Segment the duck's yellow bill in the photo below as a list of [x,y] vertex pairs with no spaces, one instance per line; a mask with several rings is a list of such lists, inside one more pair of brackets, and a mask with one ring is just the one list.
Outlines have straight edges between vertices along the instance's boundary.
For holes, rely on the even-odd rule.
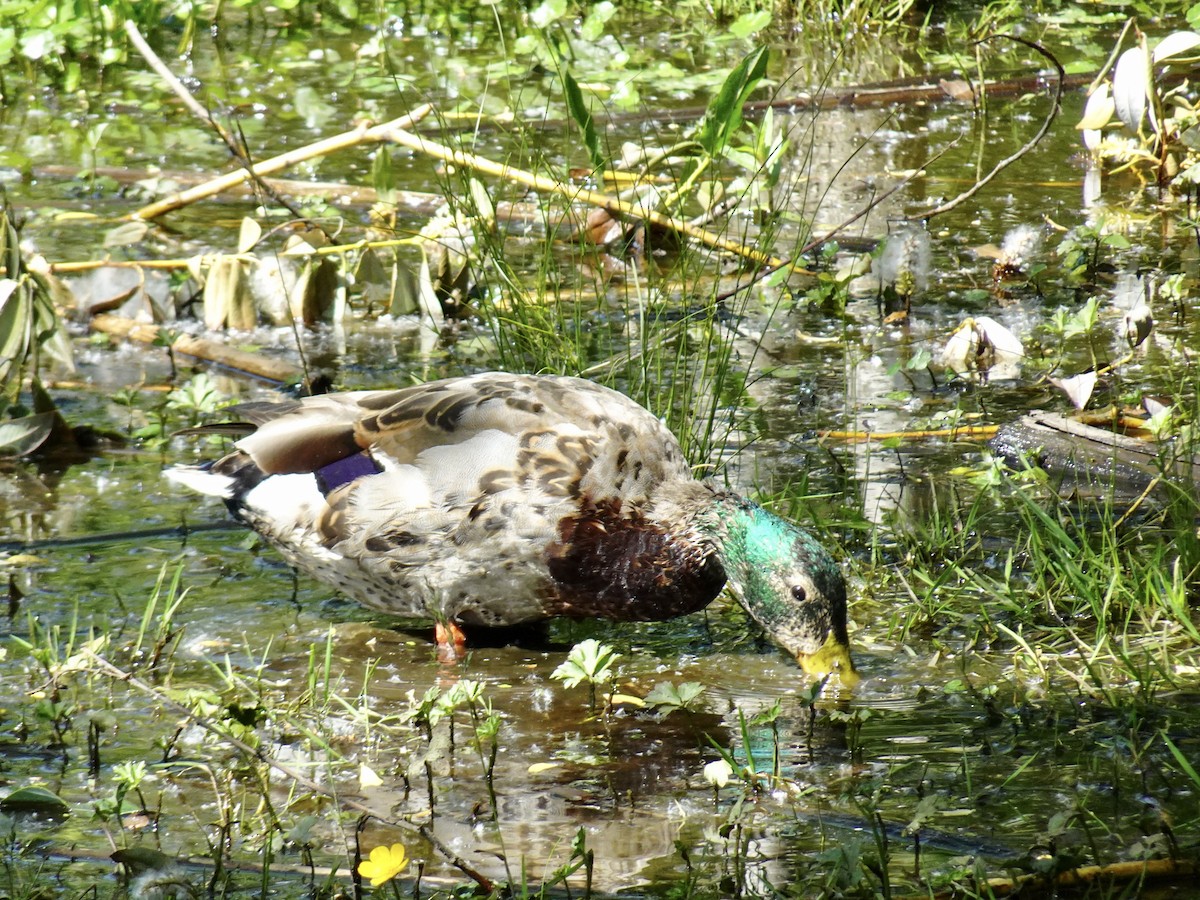
[[838,642],[831,633],[825,643],[815,654],[797,656],[797,660],[806,673],[816,676],[837,675],[844,687],[852,688],[861,681],[861,677],[855,669],[850,654],[849,645]]

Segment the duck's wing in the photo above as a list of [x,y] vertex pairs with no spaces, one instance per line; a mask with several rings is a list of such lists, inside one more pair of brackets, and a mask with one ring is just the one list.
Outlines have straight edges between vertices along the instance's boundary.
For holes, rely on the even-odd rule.
[[[551,494],[573,496],[586,493],[595,500],[619,498],[642,503],[646,492],[665,479],[686,476],[687,468],[675,438],[655,416],[622,394],[581,379],[484,373],[391,391],[360,392],[326,395],[278,404],[260,404],[234,408],[237,416],[259,424],[257,430],[237,442],[237,446],[264,475],[321,471],[365,451],[383,470],[413,465],[441,480],[454,480],[461,494],[472,480],[480,493],[492,493],[516,479],[534,480]],[[341,477],[330,477],[330,488],[353,479],[353,465]],[[216,466],[217,472],[237,461],[229,458]]]

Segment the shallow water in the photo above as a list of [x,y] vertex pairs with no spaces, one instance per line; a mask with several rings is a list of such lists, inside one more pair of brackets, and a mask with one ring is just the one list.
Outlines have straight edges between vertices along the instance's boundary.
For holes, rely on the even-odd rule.
[[[871,853],[889,841],[891,878],[937,877],[978,856],[992,874],[1055,843],[1118,859],[1168,818],[1194,837],[1197,789],[1146,749],[1160,727],[1193,759],[1200,749],[1194,712],[1196,647],[1175,662],[1180,695],[1158,699],[1158,717],[1128,721],[1078,685],[1066,664],[1043,673],[984,623],[1006,617],[981,590],[949,581],[934,599],[980,615],[911,616],[923,586],[907,584],[895,532],[967,509],[978,491],[954,469],[981,462],[980,443],[932,443],[907,447],[817,440],[818,429],[897,431],[926,424],[949,410],[999,423],[1061,402],[1046,384],[1023,379],[980,386],[952,385],[901,365],[920,350],[936,352],[963,315],[985,312],[1027,336],[1058,306],[1078,306],[1076,287],[1055,277],[992,294],[991,262],[970,252],[1016,224],[1086,222],[1074,124],[1081,101],[1072,96],[1051,137],[975,201],[934,224],[934,284],[905,325],[882,325],[873,299],[852,299],[843,315],[798,303],[768,316],[769,292],[747,308],[736,363],[753,372],[754,421],[729,426],[755,444],[730,456],[726,476],[744,489],[802,483],[816,499],[795,504],[796,519],[818,526],[852,573],[852,629],[862,684],[809,699],[804,678],[727,603],[671,623],[557,623],[514,644],[479,647],[457,668],[436,663],[425,623],[399,623],[369,613],[290,571],[271,550],[235,530],[164,536],[161,530],[227,521],[221,503],[196,498],[162,479],[163,467],[214,452],[179,439],[159,451],[107,449],[69,466],[17,461],[0,468],[0,543],[39,557],[11,569],[9,634],[36,644],[57,627],[59,644],[106,634],[105,658],[140,668],[147,652],[128,655],[160,573],[180,570],[185,593],[170,623],[171,689],[213,692],[208,717],[229,724],[229,707],[251,716],[260,751],[394,821],[408,817],[489,878],[539,880],[567,861],[579,828],[594,856],[594,887],[669,896],[686,882],[698,896],[759,895],[792,883],[801,894],[863,889],[861,869],[836,854]],[[115,845],[155,846],[171,855],[203,857],[219,842],[237,864],[263,861],[255,805],[207,777],[205,759],[231,765],[252,785],[231,744],[212,739],[170,703],[158,673],[140,671],[145,690],[90,672],[64,681],[59,735],[44,673],[11,641],[0,672],[8,697],[0,706],[1,775],[12,785],[44,782],[73,808],[63,823],[17,822],[19,838],[46,837],[65,883],[121,890],[102,864],[62,862],[78,847],[102,857]],[[967,109],[946,105],[909,109],[780,114],[796,149],[782,175],[792,213],[808,216],[820,195],[817,230],[839,223],[961,131],[965,142],[851,231],[874,239],[921,199],[954,195],[1030,135],[1046,105],[1036,102],[979,123]],[[199,63],[201,80],[265,105],[245,117],[248,138],[292,147],[347,127],[356,112],[399,114],[416,100],[321,59],[352,60],[356,36],[298,56],[287,40],[263,49],[263,73]],[[342,387],[373,387],[496,365],[487,329],[470,326],[432,342],[414,320],[306,334],[308,354]],[[170,108],[103,110],[135,89],[115,72],[104,98],[65,100],[78,124],[111,120],[95,163],[216,171],[226,157],[207,132]],[[25,234],[31,246],[54,260],[98,258],[104,230],[55,220],[48,211],[69,206],[108,218],[129,213],[138,202],[105,186],[40,177],[8,185],[10,201],[34,212]],[[111,399],[124,385],[168,383],[169,363],[160,349],[92,346],[80,335],[78,388],[57,390],[69,419],[124,430],[130,414]],[[274,888],[281,897],[304,895],[303,843],[319,865],[344,866],[357,821],[276,772],[267,792],[287,827],[315,814],[307,839],[275,838]],[[497,65],[488,21],[403,36],[420,98],[485,95],[479,64]],[[705,685],[696,707],[661,716],[623,704],[606,714],[593,710],[586,686],[569,690],[550,678],[571,645],[592,636],[617,647],[619,693],[644,696],[660,681]],[[495,823],[469,713],[461,708],[428,729],[411,715],[426,692],[476,680],[500,720],[494,769]],[[248,202],[206,204],[177,215],[135,252],[170,257],[231,245]],[[33,166],[87,158],[73,129],[22,139],[48,111],[29,99],[5,106],[0,144]],[[112,793],[116,763],[170,759],[142,788],[147,807],[160,810],[156,828],[118,833],[89,812]],[[588,362],[600,362],[639,335],[626,316],[637,287],[618,279],[610,289]],[[432,880],[464,878],[411,829],[365,820],[362,846],[402,840]],[[782,777],[712,790],[702,772],[724,750],[739,764]],[[398,154],[394,179],[408,189],[441,191],[433,164]],[[1151,353],[1124,374],[1145,389],[1171,388],[1178,372]],[[1002,507],[986,520],[1000,573],[1020,520]],[[339,156],[307,173],[323,179],[368,180],[369,159]],[[689,89],[642,91],[648,105],[694,105],[714,79]],[[1194,348],[1197,315],[1163,315],[1160,333]],[[694,53],[695,72],[730,66],[742,52],[729,45]],[[261,329],[247,341],[295,357],[290,329]],[[300,86],[340,100],[308,120],[294,102]],[[547,103],[542,80],[509,73],[525,108]],[[570,134],[544,132],[555,165],[580,155]],[[612,139],[656,140],[659,122],[614,125]],[[231,397],[256,396],[264,387],[221,375],[216,386]],[[533,237],[513,251],[533,280],[542,261]],[[1163,267],[1191,253],[1186,241],[1162,235]],[[502,158],[513,141],[496,131],[475,149]],[[669,38],[632,23],[625,39],[655,46]],[[98,771],[83,766],[91,722],[99,732]],[[556,262],[573,284],[575,250],[560,245]],[[675,313],[674,284],[664,278],[665,310]],[[773,725],[751,721],[778,703]],[[257,875],[234,879],[249,896]],[[217,835],[220,820],[245,823]],[[1110,197],[1131,188],[1113,178]],[[871,584],[859,572],[892,575]],[[758,336],[772,355],[752,352]]]
[[[1134,786],[1115,781],[1128,738],[1097,709],[1032,701],[1040,693],[1010,668],[1005,652],[957,655],[953,637],[939,636],[940,661],[926,639],[893,640],[856,605],[856,659],[864,680],[853,692],[829,690],[812,711],[800,672],[748,628],[739,610],[724,605],[674,622],[638,625],[563,622],[517,646],[478,647],[462,665],[448,668],[434,661],[427,625],[401,630],[289,572],[266,547],[249,548],[240,531],[193,534],[186,539],[110,540],[89,547],[39,548],[43,562],[23,571],[14,635],[27,638],[26,615],[40,626],[107,633],[114,651],[131,640],[160,569],[180,563],[188,591],[172,624],[180,630],[173,685],[201,687],[227,666],[262,693],[265,708],[289,711],[311,684],[311,656],[329,659],[328,686],[350,706],[267,717],[258,727],[266,751],[388,816],[423,816],[433,796],[437,837],[484,875],[506,877],[496,853],[519,861],[534,881],[567,860],[574,833],[582,827],[595,858],[594,885],[602,890],[665,885],[686,874],[682,853],[698,868],[738,868],[748,890],[790,881],[831,847],[871,844],[882,827],[896,844],[899,866],[912,839],[902,831],[920,797],[935,797],[937,812],[921,833],[925,872],[959,858],[1016,859],[1039,842],[1046,821],[1034,811],[1095,806],[1115,838],[1145,826],[1146,800]],[[102,485],[115,486],[64,522],[72,534],[118,530],[127,525],[221,520],[219,504],[195,502],[157,479],[158,459],[108,459],[77,468],[58,488],[80,498]],[[488,798],[466,713],[455,713],[456,748],[439,745],[426,772],[419,762],[432,746],[410,727],[369,728],[350,711],[368,706],[375,717],[404,716],[429,687],[446,690],[463,678],[479,682],[501,721],[494,770],[500,830],[487,820]],[[90,684],[108,717],[102,741],[102,764],[160,757],[167,742],[185,759],[230,753],[185,722],[181,713],[119,685]],[[605,717],[591,710],[585,687],[569,691],[549,677],[571,644],[591,634],[619,649],[619,691],[644,695],[659,681],[698,682],[706,687],[697,708],[664,717],[622,706]],[[215,815],[211,787],[199,772],[159,775],[159,836],[151,842],[170,854],[196,855],[191,817]],[[741,849],[726,824],[736,787],[713,793],[700,772],[716,755],[714,743],[769,773],[775,752],[783,781],[753,798]],[[46,782],[69,803],[86,809],[104,790],[63,763],[81,749],[47,749],[36,740],[6,755],[9,772]],[[946,686],[966,674],[978,683],[1002,686],[994,707]],[[400,839],[420,858],[423,846],[411,833],[373,824],[362,835],[366,845]],[[85,819],[74,815],[51,839],[93,846]],[[317,859],[337,863],[338,832],[326,818]],[[780,704],[775,734],[768,725],[749,725],[746,745],[738,722]],[[301,727],[314,728],[332,742],[333,758],[301,738]],[[430,878],[457,875],[426,847]],[[249,835],[234,843],[233,859],[258,858]],[[879,820],[856,804],[874,783]],[[868,716],[854,734],[831,713]],[[382,782],[363,787],[358,763],[369,765]],[[903,605],[905,597],[873,598],[872,609]],[[1076,735],[1098,737],[1084,754],[1076,750]],[[1191,791],[1174,795],[1181,809],[1195,806]],[[8,708],[9,727],[27,716]],[[273,792],[281,804],[289,792],[283,783]],[[71,695],[87,698],[82,682]]]

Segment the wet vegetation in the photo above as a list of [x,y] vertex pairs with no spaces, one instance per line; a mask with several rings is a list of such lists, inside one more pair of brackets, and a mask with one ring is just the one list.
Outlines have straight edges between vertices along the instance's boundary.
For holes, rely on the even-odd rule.
[[[1195,85],[1200,9],[1181,4],[670,3],[413,4],[379,2],[0,3],[0,518],[8,603],[0,654],[0,897],[645,896],[1123,896],[1194,893],[1200,813],[1200,558],[1196,490],[1198,248]],[[268,548],[162,477],[165,466],[213,457],[221,441],[174,436],[262,393],[397,385],[488,369],[582,375],[623,390],[669,422],[693,464],[810,529],[838,556],[851,585],[851,639],[862,683],[811,682],[726,602],[669,623],[553,622],[545,633],[506,635],[452,668],[436,662],[427,626],[374,615],[294,573]]]

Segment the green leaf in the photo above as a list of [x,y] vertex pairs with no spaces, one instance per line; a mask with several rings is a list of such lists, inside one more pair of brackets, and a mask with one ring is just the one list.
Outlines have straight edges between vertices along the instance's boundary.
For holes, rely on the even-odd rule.
[[551,674],[551,678],[563,681],[566,687],[573,688],[582,683],[587,677],[586,673],[575,661],[568,659],[559,665]]
[[772,12],[768,8],[757,12],[746,13],[738,17],[729,27],[730,33],[736,37],[745,39],[749,37],[771,24],[772,18]]
[[577,82],[568,70],[564,69],[562,73],[564,93],[569,113],[580,130],[593,170],[602,169],[606,162],[595,128],[593,118]]
[[718,156],[742,122],[742,109],[749,96],[766,74],[769,52],[766,47],[759,47],[746,56],[728,75],[718,93],[709,104],[697,135],[697,140],[710,156]]
[[564,16],[566,12],[566,0],[546,0],[530,12],[530,20],[536,28],[543,29]]
[[1159,734],[1180,767],[1196,787],[1200,789],[1200,776],[1187,758],[1177,745],[1170,738],[1164,730]]
[[0,458],[12,458],[21,457],[31,454],[44,444],[53,430],[57,415],[53,412],[45,412],[0,422]]
[[38,813],[46,815],[59,816],[64,815],[69,812],[68,804],[48,789],[38,786],[19,788],[0,801],[0,811],[9,812]]
[[588,639],[571,648],[566,661],[559,665],[551,675],[551,678],[563,681],[568,688],[572,688],[586,681],[593,685],[611,680],[613,674],[611,669],[612,665],[620,655],[615,652],[613,648],[594,639]]
[[777,699],[770,707],[754,715],[750,720],[750,724],[757,726],[772,724],[778,720],[782,713],[782,708],[781,701]]
[[14,29],[6,27],[7,28],[0,28],[0,66],[5,66],[12,60],[17,43],[17,36]]
[[910,370],[919,371],[928,368],[932,360],[932,354],[926,347],[920,347],[914,351],[912,358],[906,364],[906,368]]
[[622,80],[617,83],[609,96],[610,102],[621,109],[633,109],[639,107],[641,103],[640,93],[637,88],[636,78],[631,77]]
[[670,682],[659,682],[645,698],[645,704],[649,707],[668,713],[676,709],[686,709],[698,697],[705,691],[705,686],[697,682],[684,682],[678,685]]
[[28,284],[10,278],[0,279],[0,387],[16,373],[19,378],[19,372],[29,352],[31,345],[30,330],[31,326],[30,305],[27,299]]
[[380,198],[385,202],[393,202],[395,194],[395,178],[392,157],[387,147],[381,145],[377,150],[372,163],[372,184]]
[[919,801],[913,814],[913,818],[904,829],[905,834],[917,834],[934,817],[937,812],[941,799],[936,795],[931,794],[924,797]]
[[52,301],[49,288],[44,279],[37,277],[30,279],[33,312],[32,331],[37,342],[39,354],[47,358],[65,371],[74,371],[73,348],[68,334],[62,324]]
[[1080,335],[1090,334],[1097,324],[1099,297],[1091,297],[1081,308],[1069,317],[1064,326],[1064,337],[1068,338]]
[[603,35],[605,26],[616,12],[616,6],[609,0],[604,0],[592,7],[588,13],[580,29],[580,36],[586,41],[595,41]]

